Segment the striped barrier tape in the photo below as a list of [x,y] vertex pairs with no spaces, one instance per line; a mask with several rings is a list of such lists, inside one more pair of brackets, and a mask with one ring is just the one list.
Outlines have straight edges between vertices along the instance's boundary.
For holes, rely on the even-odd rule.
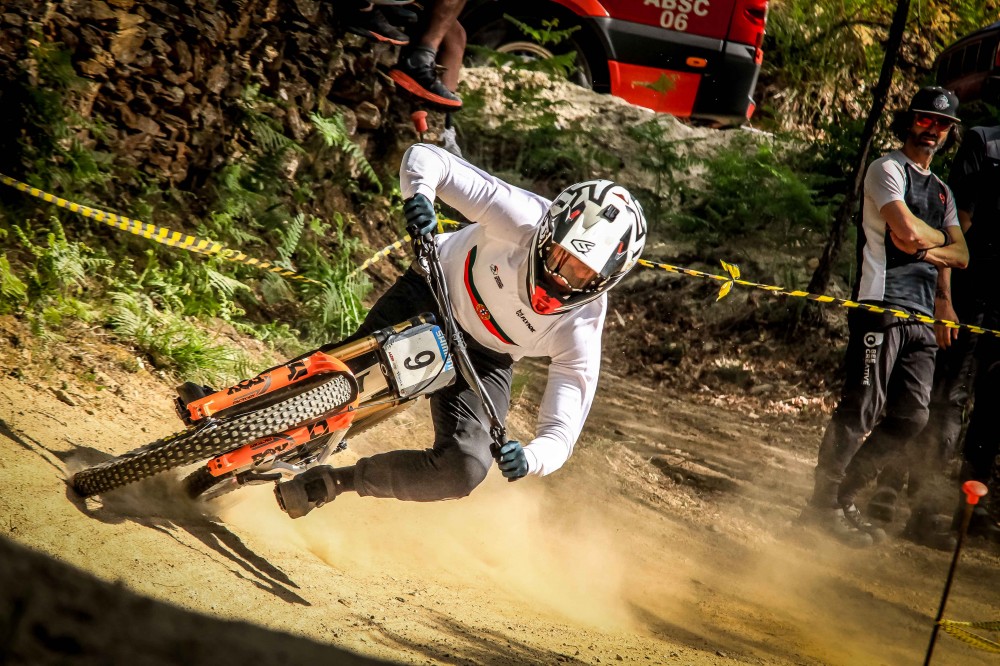
[[251,257],[238,250],[230,249],[217,242],[185,234],[84,205],[71,202],[4,175],[0,173],[0,182],[32,196],[107,225],[165,245],[197,253],[213,256],[217,255],[226,260],[241,263],[274,273],[290,279],[319,285],[323,283],[301,275],[293,270],[278,266],[268,261]]
[[[395,251],[400,250],[408,246],[412,239],[407,233],[402,238],[388,245],[377,252],[373,256],[366,260],[349,274],[349,278],[371,266]],[[438,218],[438,233],[443,232],[445,226],[461,227],[459,222],[445,218]]]
[[[290,279],[320,285],[324,283],[303,276],[295,271],[247,255],[241,251],[228,248],[217,242],[185,234],[63,199],[0,173],[0,182],[27,194],[110,226],[165,245],[211,256],[217,255],[226,260],[241,263],[274,273]],[[835,303],[845,307],[862,309],[876,313],[889,313],[900,319],[912,319],[928,324],[940,324],[953,329],[964,328],[975,334],[989,334],[1000,338],[1000,331],[973,325],[958,323],[894,309],[796,290],[742,280],[738,265],[720,262],[728,277],[641,259],[638,264],[647,268],[658,268],[670,272],[722,282],[717,301],[728,295],[735,284],[764,290],[774,294],[808,299],[823,303]],[[396,250],[402,249],[411,239],[407,233],[400,239],[380,250],[348,275],[353,276]],[[460,226],[459,222],[439,217],[438,232],[443,231],[444,226]]]
[[968,645],[990,652],[1000,654],[1000,643],[983,637],[968,630],[972,628],[1000,632],[1000,621],[988,622],[963,622],[947,620],[942,620],[938,622],[942,630]]
[[740,279],[740,268],[736,265],[721,261],[721,265],[728,275],[724,276],[640,259],[638,264],[647,268],[657,268],[670,272],[722,282],[717,300],[720,300],[729,294],[734,284],[763,290],[775,294],[807,299],[822,303],[834,303],[844,307],[860,309],[875,313],[888,313],[900,319],[911,319],[927,324],[938,324],[954,329],[964,328],[975,334],[988,334],[1000,338],[1000,331],[973,325],[944,320],[887,307],[883,307],[824,295],[818,295],[798,290],[788,290],[782,287],[752,282]]

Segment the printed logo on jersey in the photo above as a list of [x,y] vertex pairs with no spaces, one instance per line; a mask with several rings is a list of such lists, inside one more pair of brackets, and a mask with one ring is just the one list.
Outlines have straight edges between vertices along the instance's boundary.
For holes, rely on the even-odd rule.
[[939,192],[939,197],[942,204],[946,204],[946,198],[944,193],[942,191],[940,194]]
[[465,266],[464,280],[467,292],[471,300],[475,312],[489,332],[505,344],[516,345],[513,341],[497,324],[483,300],[475,284],[474,275],[474,270],[478,246],[474,246],[467,255]]
[[522,309],[518,309],[515,313],[532,333],[536,332],[535,328],[524,313]]
[[592,242],[581,239],[575,239],[571,241],[571,243],[574,249],[578,251],[581,254],[586,254],[596,245]]
[[503,283],[498,274],[499,270],[498,266],[494,264],[490,264],[490,269],[494,280],[497,284],[498,288],[503,289],[504,287]]

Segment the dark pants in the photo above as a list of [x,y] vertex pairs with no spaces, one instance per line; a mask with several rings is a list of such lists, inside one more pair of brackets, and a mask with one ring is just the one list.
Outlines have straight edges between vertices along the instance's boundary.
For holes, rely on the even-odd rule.
[[[987,483],[1000,472],[1000,388],[1000,339],[987,334],[981,338],[977,350],[978,369],[974,386],[974,407],[966,435],[963,453],[965,468],[962,475],[966,479],[972,479]],[[992,506],[1000,508],[996,497],[989,499]],[[993,478],[994,483],[999,479]]]
[[[387,497],[415,501],[432,501],[466,496],[484,480],[493,462],[490,446],[489,422],[481,400],[459,373],[456,383],[430,396],[435,434],[434,446],[428,449],[391,451],[359,460],[355,470],[355,488],[361,496]],[[360,337],[424,312],[438,312],[433,295],[424,279],[411,268],[377,301],[354,337]],[[482,347],[466,334],[465,338],[472,363],[496,409],[501,421],[505,421],[509,409],[513,374],[512,357]],[[387,432],[386,437],[403,446],[411,443],[405,432]]]
[[[878,470],[888,458],[905,450],[906,443],[923,428],[927,421],[936,347],[933,329],[927,325],[863,311],[852,311],[848,317],[850,334],[846,356],[846,378],[840,399],[820,445],[812,505],[830,509],[852,502],[857,492],[877,476]],[[865,450],[865,456],[855,456]]]

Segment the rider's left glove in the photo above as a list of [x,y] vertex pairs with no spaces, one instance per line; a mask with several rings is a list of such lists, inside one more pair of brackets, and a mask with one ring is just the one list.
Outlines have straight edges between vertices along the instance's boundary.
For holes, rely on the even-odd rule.
[[421,238],[436,231],[438,223],[433,205],[427,197],[418,193],[406,200],[404,204],[403,210],[408,232],[414,240]]
[[497,457],[498,466],[504,476],[512,481],[526,476],[528,472],[528,464],[524,449],[518,440],[510,440],[500,448]]

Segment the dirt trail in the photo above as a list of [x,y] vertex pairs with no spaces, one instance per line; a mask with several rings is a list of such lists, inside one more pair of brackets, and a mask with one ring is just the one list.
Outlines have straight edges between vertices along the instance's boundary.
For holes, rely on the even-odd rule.
[[[824,415],[708,395],[668,395],[614,375],[614,358],[609,358],[597,403],[578,450],[564,469],[551,477],[508,484],[495,472],[471,498],[421,505],[347,496],[301,520],[290,521],[277,509],[268,486],[243,490],[212,514],[178,498],[171,474],[92,500],[79,500],[64,483],[73,471],[176,430],[168,383],[147,371],[125,372],[125,352],[85,332],[65,343],[59,362],[34,361],[21,324],[0,316],[0,329],[9,341],[0,352],[0,658],[19,663],[347,663],[378,659],[399,663],[472,664],[580,663],[705,664],[920,664],[951,556],[894,539],[877,551],[851,551],[790,526],[807,492]],[[997,549],[975,542],[964,552],[946,617],[973,621],[1000,620],[1000,562]],[[341,460],[428,439],[428,413],[423,403],[355,442]],[[528,435],[532,403],[538,398],[540,366],[528,366],[526,387],[517,395],[511,422],[514,435]],[[935,664],[996,664],[996,660],[943,634],[938,641]]]

